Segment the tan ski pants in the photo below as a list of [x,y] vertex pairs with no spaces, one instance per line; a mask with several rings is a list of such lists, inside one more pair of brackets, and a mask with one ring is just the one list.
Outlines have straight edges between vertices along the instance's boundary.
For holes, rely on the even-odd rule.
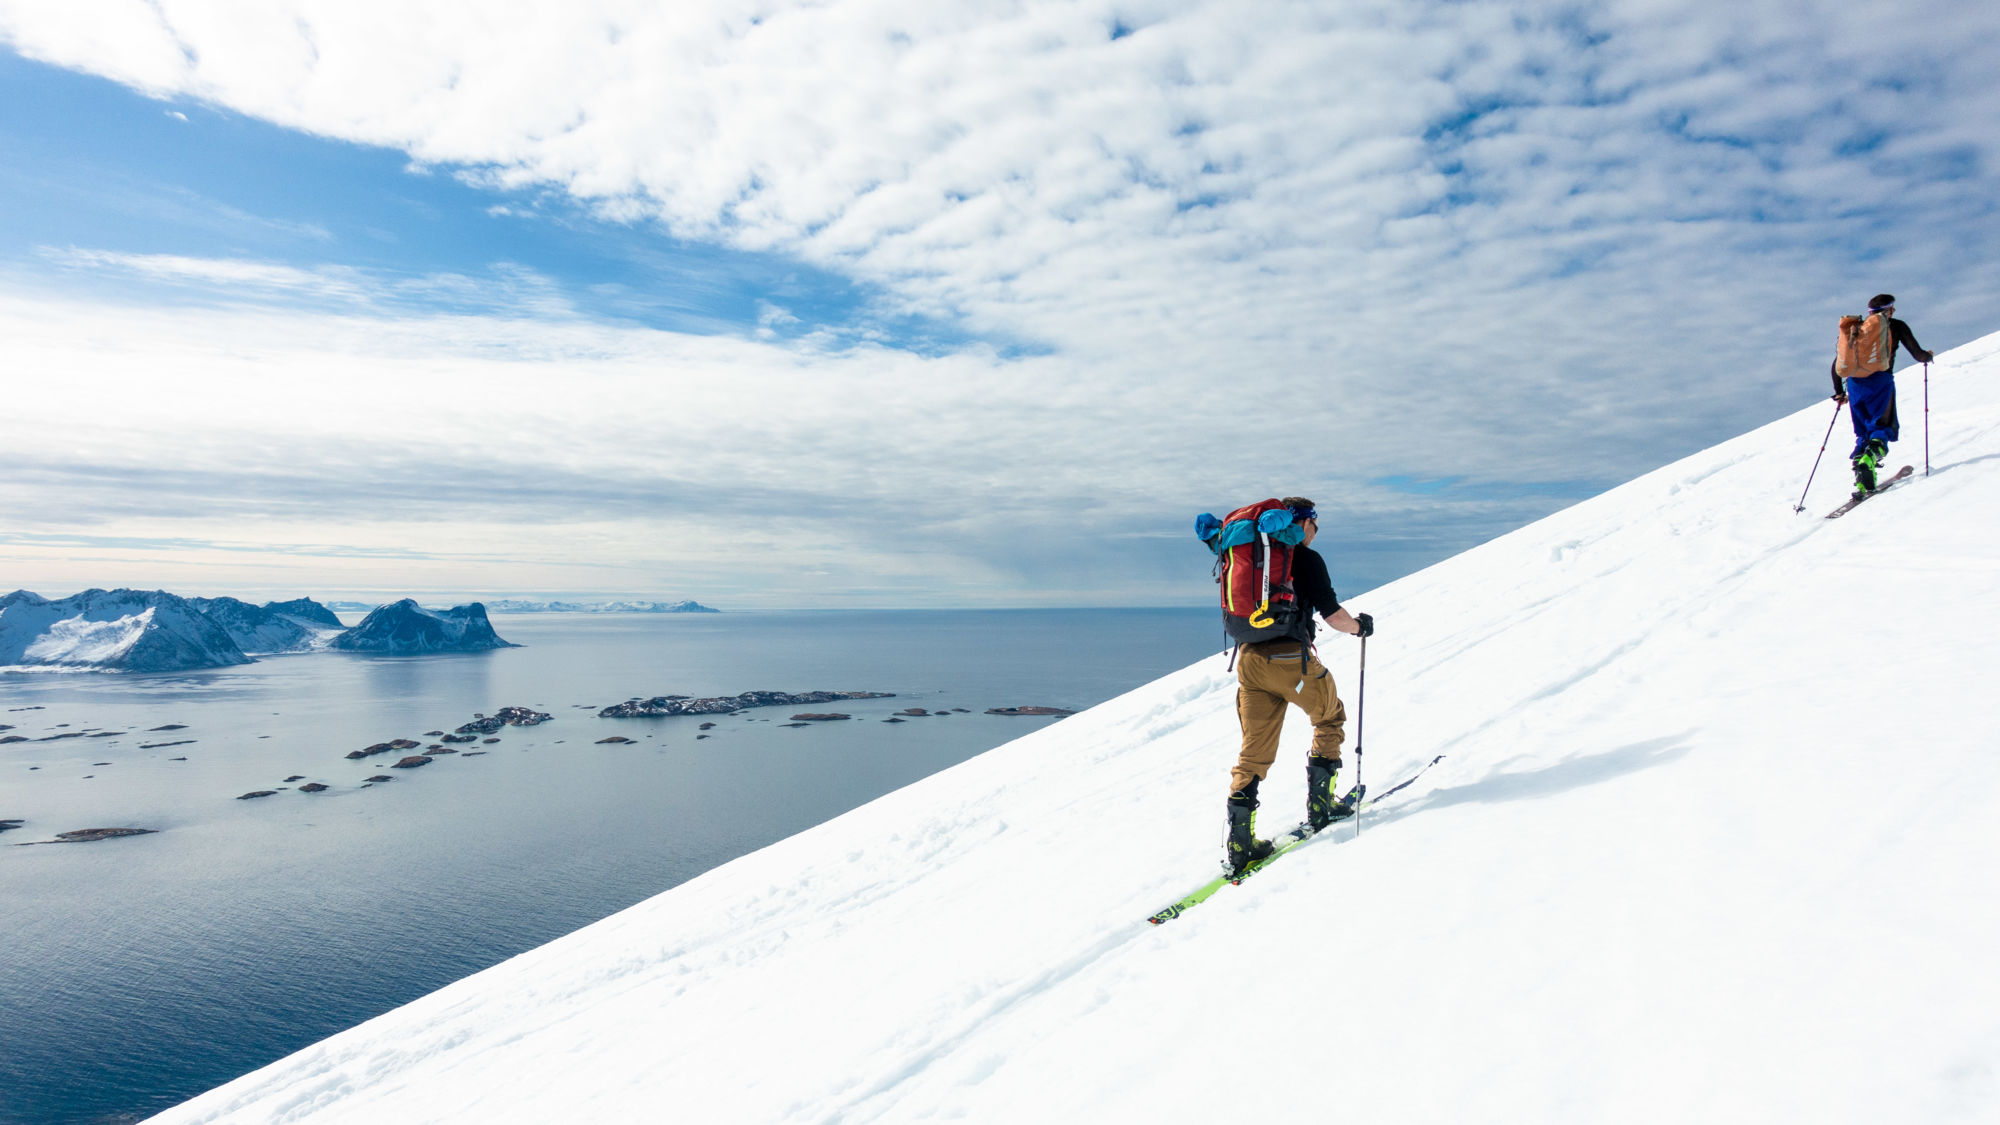
[[1333,678],[1316,656],[1309,658],[1302,682],[1300,672],[1301,646],[1296,641],[1278,640],[1243,646],[1237,656],[1238,693],[1237,708],[1242,734],[1241,756],[1231,774],[1231,793],[1266,775],[1275,760],[1287,704],[1296,705],[1305,712],[1314,727],[1311,753],[1339,763],[1344,739],[1345,708],[1336,691]]

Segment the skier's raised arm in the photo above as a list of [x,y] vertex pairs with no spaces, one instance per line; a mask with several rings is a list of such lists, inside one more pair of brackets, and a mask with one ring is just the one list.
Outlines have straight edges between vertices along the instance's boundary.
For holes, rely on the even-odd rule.
[[1923,348],[1916,340],[1911,330],[1905,321],[1891,317],[1889,321],[1896,342],[1915,360],[1920,363],[1930,363],[1935,354]]

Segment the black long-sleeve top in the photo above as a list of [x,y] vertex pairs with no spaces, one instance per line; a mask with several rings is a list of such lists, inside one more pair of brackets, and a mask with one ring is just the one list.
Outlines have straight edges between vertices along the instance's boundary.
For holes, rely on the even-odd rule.
[[1328,570],[1322,556],[1309,548],[1301,546],[1295,549],[1292,567],[1292,580],[1294,592],[1302,605],[1324,617],[1331,616],[1341,609],[1334,589],[1331,584]]
[[[1912,358],[1922,362],[1929,362],[1933,354],[1921,347],[1907,324],[1899,319],[1891,317],[1888,322],[1892,333],[1892,342],[1889,354],[1890,369],[1893,369],[1896,349],[1900,345]],[[1834,394],[1839,395],[1845,392],[1843,381],[1837,372],[1838,362],[1837,358],[1830,367]]]

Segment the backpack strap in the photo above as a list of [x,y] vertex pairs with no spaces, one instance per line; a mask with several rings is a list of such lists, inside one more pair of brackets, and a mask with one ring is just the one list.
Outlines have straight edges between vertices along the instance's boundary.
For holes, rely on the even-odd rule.
[[1249,616],[1248,621],[1251,626],[1261,628],[1273,625],[1274,619],[1269,616],[1270,601],[1271,571],[1274,565],[1270,552],[1268,535],[1260,529],[1258,533],[1258,545],[1262,555],[1260,603],[1257,609]]

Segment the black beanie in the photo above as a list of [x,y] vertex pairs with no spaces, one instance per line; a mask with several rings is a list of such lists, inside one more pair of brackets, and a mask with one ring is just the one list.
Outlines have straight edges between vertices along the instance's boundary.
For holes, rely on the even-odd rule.
[[1890,294],[1884,293],[1874,296],[1869,302],[1869,309],[1873,311],[1895,305],[1895,298]]

